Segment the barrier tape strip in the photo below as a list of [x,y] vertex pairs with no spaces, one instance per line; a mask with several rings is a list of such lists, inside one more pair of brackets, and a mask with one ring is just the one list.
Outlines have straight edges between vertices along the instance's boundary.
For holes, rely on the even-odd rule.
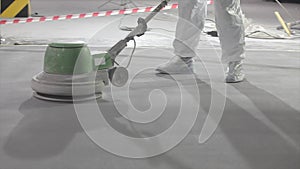
[[[107,16],[120,15],[129,14],[140,13],[149,12],[153,11],[156,7],[150,6],[152,7],[146,7],[136,8],[121,10],[114,10],[98,12],[89,13],[75,14],[63,15],[59,16],[39,17],[33,17],[21,19],[5,20],[0,20],[0,25],[10,24],[29,23],[38,22],[55,21],[62,20],[79,19],[83,18],[100,17]],[[164,10],[174,9],[178,8],[178,4],[176,3],[168,5],[166,7],[161,10]],[[208,4],[213,4],[213,0],[208,0]]]

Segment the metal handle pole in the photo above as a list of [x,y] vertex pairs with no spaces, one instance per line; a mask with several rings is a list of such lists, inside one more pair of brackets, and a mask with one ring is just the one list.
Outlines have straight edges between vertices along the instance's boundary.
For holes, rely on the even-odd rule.
[[147,23],[156,15],[167,5],[170,0],[164,0],[144,19],[143,18],[139,18],[139,22],[138,20],[139,25],[127,35],[126,39],[130,40],[135,36],[141,36],[147,29]]
[[164,8],[168,3],[169,2],[171,1],[169,0],[164,0],[161,4],[156,7],[145,19],[146,23],[148,23],[159,11],[160,13],[160,10]]
[[111,48],[108,51],[112,59],[115,59],[118,54],[127,46],[127,42],[128,42],[134,38],[136,36],[140,36],[146,31],[147,25],[148,22],[162,9],[167,5],[170,0],[164,0],[144,19],[141,18],[140,17],[138,22],[139,24],[134,30],[129,33],[125,39],[121,40],[117,43]]

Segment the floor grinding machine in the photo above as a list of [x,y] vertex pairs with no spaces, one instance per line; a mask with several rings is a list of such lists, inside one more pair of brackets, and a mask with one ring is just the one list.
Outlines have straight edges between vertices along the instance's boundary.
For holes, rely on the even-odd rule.
[[[128,42],[132,40],[135,42],[134,38],[144,35],[147,30],[147,23],[162,9],[167,5],[170,0],[164,0],[145,18],[138,18],[138,25],[123,39],[118,42],[106,52],[92,55],[89,49],[85,43],[81,42],[55,43],[49,44],[46,50],[44,58],[44,66],[43,71],[33,77],[31,82],[31,86],[34,92],[34,96],[40,99],[54,101],[70,102],[79,101],[83,101],[100,98],[104,87],[109,84],[109,80],[114,85],[119,87],[125,85],[128,79],[128,72],[126,68],[120,66],[115,60],[121,51],[126,47]],[[99,65],[95,65],[95,58],[103,60]]]

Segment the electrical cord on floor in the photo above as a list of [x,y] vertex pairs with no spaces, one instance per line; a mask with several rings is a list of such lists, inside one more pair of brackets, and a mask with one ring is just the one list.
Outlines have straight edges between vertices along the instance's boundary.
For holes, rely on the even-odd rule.
[[[272,35],[272,34],[262,30],[257,30],[250,32],[245,35],[245,37],[252,38],[263,39],[267,39],[267,37],[258,37],[250,36],[258,33],[266,34],[265,35],[269,37],[269,39],[291,39],[293,38],[288,38],[278,35],[279,36]],[[218,33],[217,30],[212,30],[214,31],[208,31],[204,32],[206,31],[203,32],[213,37],[218,37]],[[212,19],[206,19],[206,21],[209,21],[214,23],[216,22]],[[299,38],[295,36],[294,38]],[[293,29],[292,27],[289,29]],[[296,27],[295,31],[297,29]],[[294,35],[296,35],[295,32]]]
[[[123,26],[121,26],[123,22],[123,21],[125,18],[125,16],[133,16],[133,14],[129,14],[131,15],[123,15],[123,16],[120,20],[118,27],[120,30],[125,31],[131,31],[135,29],[135,27]],[[147,28],[147,31],[156,30],[162,30],[168,32],[174,32],[176,31],[172,30],[161,28]],[[217,37],[218,35],[217,31],[211,31],[207,32],[203,32],[206,33],[214,37]],[[209,21],[213,23],[214,23],[216,22],[212,19],[211,19],[208,18],[204,20]],[[153,18],[156,20],[165,21],[169,21],[166,19],[161,19]]]
[[[286,39],[285,37],[273,35],[272,34],[262,30],[255,30],[251,32],[250,32],[245,35],[246,37],[251,38],[265,39],[269,37],[269,38],[278,39]],[[131,31],[136,27],[121,26],[124,19],[126,15],[124,15],[121,19],[119,25],[119,29],[125,31]],[[212,30],[210,31],[202,31],[205,33],[213,37],[218,37],[218,31],[216,30]],[[147,31],[156,30],[162,30],[168,32],[175,32],[175,31],[162,28],[148,28]],[[255,37],[254,35],[258,33],[261,33],[267,36],[264,37],[260,36]],[[204,20],[210,22],[215,23],[215,20],[208,18],[207,18]],[[287,13],[289,13],[285,7],[281,5],[280,1],[278,4],[280,4],[282,8],[284,8]],[[156,17],[156,21],[157,20],[167,21],[167,19],[157,19]],[[208,26],[213,29],[214,29],[213,26]],[[133,15],[128,15],[131,16]],[[297,29],[296,27],[295,30]]]
[[[259,30],[258,31],[254,31],[247,34],[245,36],[249,38],[255,38],[250,36],[254,34],[257,33],[262,33],[270,37],[270,38],[277,39],[286,39],[283,37],[275,36],[266,32]],[[260,39],[267,39],[265,38],[257,38]]]
[[118,27],[121,31],[122,30],[121,27],[121,25],[126,15],[125,13],[123,16],[122,14],[122,17],[119,22]]

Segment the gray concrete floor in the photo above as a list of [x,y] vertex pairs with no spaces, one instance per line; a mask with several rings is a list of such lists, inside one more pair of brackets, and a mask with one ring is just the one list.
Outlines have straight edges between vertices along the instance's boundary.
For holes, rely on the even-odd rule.
[[[199,144],[198,138],[212,102],[211,92],[215,90],[210,84],[223,85],[223,74],[217,74],[218,70],[224,68],[219,63],[219,57],[220,51],[217,39],[203,35],[198,50],[200,58],[196,59],[196,86],[200,94],[200,110],[194,126],[182,142],[166,153],[154,157],[139,159],[125,158],[112,154],[101,148],[87,136],[86,132],[79,121],[73,104],[58,103],[39,100],[33,97],[30,85],[30,81],[33,76],[42,70],[43,58],[46,46],[42,45],[20,46],[4,45],[0,46],[0,107],[0,169],[80,169],[84,168],[91,169],[154,169],[275,169],[300,169],[300,56],[299,39],[272,40],[260,39],[247,39],[247,57],[245,61],[246,81],[238,84],[228,84],[226,94],[217,90],[217,97],[224,97],[226,102],[222,118],[215,132],[205,143]],[[130,123],[120,115],[114,104],[120,104],[126,107],[130,107],[127,102],[126,91],[116,89],[118,98],[114,101],[110,86],[106,86],[103,96],[97,103],[104,117],[115,130],[128,136],[134,137],[153,136],[163,132],[173,124],[179,112],[180,94],[174,80],[168,76],[157,76],[153,69],[173,56],[171,47],[176,19],[170,15],[176,15],[176,11],[168,11],[166,15],[159,15],[151,24],[151,28],[162,28],[167,30],[155,29],[137,40],[138,45],[129,71],[132,81],[130,85],[130,98],[133,105],[140,110],[147,110],[150,105],[148,98],[151,91],[157,89],[163,91],[169,100],[167,107],[160,118],[148,124]],[[21,41],[28,37],[29,42],[46,42],[59,39],[67,40],[82,39],[88,42],[92,51],[99,51],[107,49],[118,40],[128,34],[117,29],[123,16],[67,21],[60,21],[55,23],[12,25],[0,27],[6,37],[13,37],[17,41]],[[275,8],[273,2],[261,2],[265,8],[254,2],[259,1],[246,1],[244,5],[245,13],[257,23],[263,24],[269,28],[277,26],[277,21],[272,21],[270,12]],[[46,1],[32,1],[32,6],[40,9],[39,13],[54,14],[47,8],[41,8]],[[186,77],[183,81],[187,90],[186,96],[194,96],[193,86]],[[131,43],[118,59],[127,61],[132,48]],[[133,24],[138,16],[134,15],[123,18],[122,24]],[[287,4],[294,14],[299,13],[299,4]],[[153,100],[152,104],[156,107],[160,106],[160,100]],[[74,6],[67,12],[76,13]],[[259,12],[266,13],[265,17],[260,17]],[[65,10],[54,8],[63,14]],[[214,74],[213,78],[209,76],[207,71]],[[189,104],[195,100],[185,100]],[[267,8],[270,3],[274,8]],[[92,130],[102,130],[96,127]],[[108,24],[102,25],[110,21],[114,21]],[[30,34],[25,36],[24,31]],[[254,12],[257,8],[262,10]],[[186,109],[187,113],[192,109]],[[114,142],[119,140],[110,140]]]

